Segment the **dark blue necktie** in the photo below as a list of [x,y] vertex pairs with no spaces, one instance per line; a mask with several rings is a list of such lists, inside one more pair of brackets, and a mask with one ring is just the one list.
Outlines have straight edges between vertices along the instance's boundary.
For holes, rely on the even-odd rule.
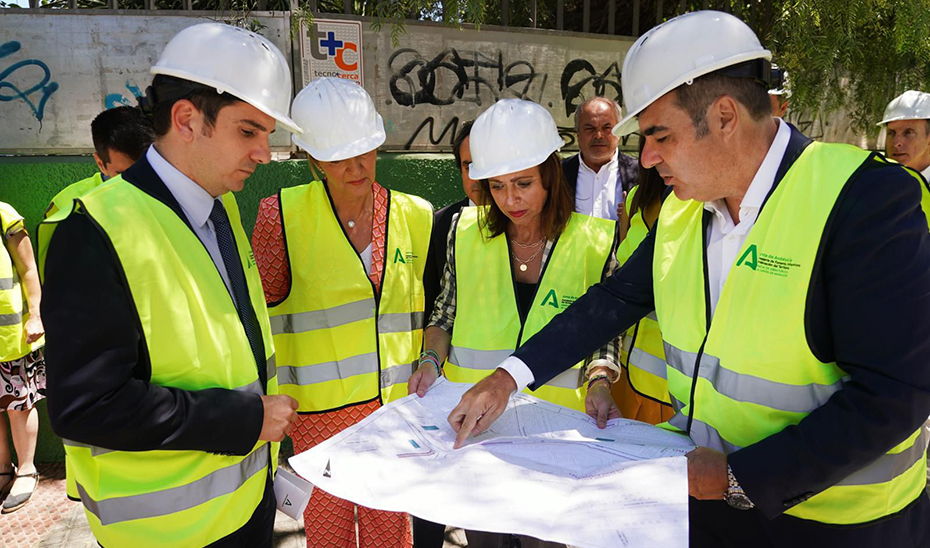
[[216,199],[210,217],[217,237],[218,245],[230,283],[239,317],[249,342],[263,387],[266,387],[266,362],[264,354],[264,347],[258,322],[251,304],[248,288],[239,255],[238,250],[227,214],[220,199]]

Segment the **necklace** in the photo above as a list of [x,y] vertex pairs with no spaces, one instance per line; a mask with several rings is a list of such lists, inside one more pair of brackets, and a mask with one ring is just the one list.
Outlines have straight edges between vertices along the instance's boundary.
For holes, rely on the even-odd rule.
[[519,263],[519,270],[522,272],[526,272],[528,268],[527,264],[533,261],[540,253],[545,247],[539,247],[529,258],[524,261],[517,256],[515,252],[511,251],[512,258]]
[[347,223],[347,225],[350,229],[355,227],[356,225],[355,221],[351,220],[350,219]]
[[520,243],[514,239],[510,240],[512,244],[524,249],[534,248],[538,246],[546,240],[545,236],[539,240],[535,242],[527,244]]

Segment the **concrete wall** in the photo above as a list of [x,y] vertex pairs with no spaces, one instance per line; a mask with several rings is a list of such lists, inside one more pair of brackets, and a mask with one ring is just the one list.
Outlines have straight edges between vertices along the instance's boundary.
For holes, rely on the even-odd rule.
[[[93,174],[96,168],[92,160],[86,157],[47,157],[43,158],[0,158],[0,201],[10,203],[25,217],[28,230],[33,234],[51,198],[64,186]],[[439,154],[386,154],[380,154],[377,166],[377,180],[388,188],[423,196],[437,208],[464,198],[458,173],[451,155]],[[247,233],[251,235],[260,199],[275,194],[279,188],[309,182],[310,174],[306,161],[295,160],[260,166],[237,197]],[[39,403],[40,426],[37,458],[39,462],[51,462],[63,460],[64,454],[60,439],[54,435],[48,422],[45,400]]]
[[[43,10],[44,13],[4,13],[0,19],[0,80],[6,88],[0,97],[0,153],[39,154],[71,154],[92,152],[90,122],[102,110],[120,105],[135,105],[136,97],[144,93],[152,78],[149,70],[170,38],[186,26],[222,19],[219,14],[200,12],[185,14],[174,12],[156,15],[94,13],[90,10],[75,14],[65,10]],[[289,58],[292,51],[288,19],[283,13],[255,15],[256,20],[267,27],[261,32]],[[290,144],[284,131],[272,136],[272,146],[288,148]]]
[[438,24],[415,24],[408,22],[407,34],[401,37],[397,48],[392,47],[389,32],[376,33],[364,26],[365,85],[385,120],[387,135],[386,147],[393,150],[449,150],[458,126],[465,121],[472,120],[497,100],[511,98],[532,100],[546,107],[555,120],[569,149],[576,149],[573,115],[576,106],[591,96],[606,96],[617,100],[621,98],[621,68],[625,55],[636,39],[563,32],[494,27],[482,27],[480,31],[455,29]]
[[[459,123],[472,119],[500,98],[522,98],[539,102],[552,113],[569,148],[576,148],[571,115],[578,102],[598,94],[620,99],[620,67],[633,39],[563,32],[491,27],[461,30],[438,24],[407,22],[407,31],[394,49],[389,32],[374,32],[368,18],[362,18],[364,83],[385,120],[387,135],[385,150],[448,151]],[[10,87],[0,98],[0,154],[78,154],[91,152],[90,122],[102,109],[135,102],[152,80],[148,71],[169,39],[184,27],[211,20],[222,20],[222,15],[209,12],[84,11],[48,10],[5,13],[0,20],[0,81]],[[266,27],[259,32],[283,50],[294,70],[294,82],[303,82],[300,53],[291,37],[288,13],[263,12],[249,15]],[[274,147],[290,148],[284,131],[272,137]],[[359,20],[355,17],[326,14],[326,18]]]

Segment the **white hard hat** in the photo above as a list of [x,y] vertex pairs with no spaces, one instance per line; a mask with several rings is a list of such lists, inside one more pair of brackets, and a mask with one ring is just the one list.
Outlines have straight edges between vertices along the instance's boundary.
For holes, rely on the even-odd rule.
[[905,92],[890,102],[885,110],[883,120],[876,125],[884,125],[892,121],[901,120],[930,119],[930,93],[926,93],[912,90]]
[[363,87],[346,79],[325,77],[310,82],[294,99],[292,113],[304,132],[291,136],[294,144],[309,153],[314,159],[322,161],[337,161],[355,157],[376,149],[387,140],[382,118],[378,113],[371,98]]
[[[763,48],[754,32],[741,20],[732,15],[716,11],[697,11],[676,17],[651,29],[637,40],[625,56],[622,72],[622,89],[626,115],[614,128],[614,135],[623,136],[637,130],[636,116],[654,102],[669,92],[684,84],[689,84],[696,78],[721,69],[756,59],[771,60],[771,52]],[[759,75],[767,80],[769,76],[766,67]]]
[[469,143],[472,159],[469,169],[469,177],[475,181],[521,171],[542,164],[552,153],[564,146],[555,122],[548,110],[534,102],[516,99],[505,99],[497,102],[481,114],[475,121],[471,129]]
[[290,69],[284,56],[274,44],[261,36],[248,30],[219,23],[204,23],[187,27],[174,36],[165,47],[156,64],[149,70],[152,74],[170,76],[215,88],[218,93],[228,93],[274,118],[289,132],[299,132],[300,128],[288,115],[292,89]]

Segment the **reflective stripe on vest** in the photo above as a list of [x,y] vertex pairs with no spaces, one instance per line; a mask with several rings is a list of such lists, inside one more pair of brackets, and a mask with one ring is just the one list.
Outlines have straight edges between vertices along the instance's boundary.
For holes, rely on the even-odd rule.
[[291,269],[291,288],[285,300],[270,308],[271,322],[278,359],[280,392],[298,399],[300,412],[319,412],[380,398],[386,403],[407,395],[406,384],[421,349],[425,310],[425,299],[422,281],[432,222],[432,207],[422,199],[397,192],[390,192],[387,217],[388,223],[381,294],[377,297],[361,260],[337,220],[326,185],[318,181],[306,185],[282,189],[279,195],[282,219]]
[[[601,280],[614,240],[614,222],[573,213],[564,231],[553,246],[543,271],[525,324],[521,326],[511,268],[509,243],[506,236],[485,239],[479,221],[479,207],[462,208],[455,230],[456,313],[450,352],[444,370],[448,379],[455,382],[477,382],[489,374],[521,344],[537,332],[591,286]],[[582,366],[582,361],[529,394],[584,412],[585,391]]]
[[[654,311],[623,334],[621,357],[621,363],[627,370],[629,382],[634,391],[660,403],[670,404],[666,375],[666,367],[661,334],[657,318]],[[649,229],[646,224],[643,210],[631,215],[631,203],[640,186],[635,186],[629,193],[625,202],[625,206],[630,225],[626,235],[617,250],[617,259],[622,266],[648,235]]]
[[[136,310],[151,364],[150,384],[195,391],[211,388],[223,388],[257,395],[278,393],[276,378],[270,376],[264,388],[259,380],[258,367],[232,299],[216,267],[200,241],[174,210],[118,177],[79,198],[72,214],[88,215],[108,241],[123,272]],[[261,472],[277,462],[278,443],[257,442],[248,457],[213,454],[201,451],[120,451],[103,449],[69,441],[65,445],[69,468],[95,537],[104,546],[205,546],[239,529],[247,522],[263,497],[267,475]],[[266,372],[274,372],[275,359],[262,287],[232,193],[222,197],[233,230],[253,306],[264,340]]]
[[237,463],[215,471],[200,479],[178,487],[136,495],[116,497],[100,500],[94,500],[78,480],[77,490],[86,510],[95,516],[101,525],[105,526],[128,521],[168,516],[178,512],[191,509],[234,492],[255,475],[264,471],[268,466],[268,451],[261,448],[254,451]]
[[[740,402],[757,404],[791,413],[808,413],[821,406],[837,391],[841,389],[847,379],[844,377],[833,383],[827,384],[809,383],[803,384],[791,384],[779,382],[752,375],[742,374],[722,366],[719,359],[704,352],[701,356],[701,362],[698,371],[698,376],[711,382],[715,391],[719,394]],[[698,357],[698,353],[686,352],[667,344],[665,352],[669,364],[676,370],[688,378],[693,378]]]
[[[805,324],[807,295],[829,217],[848,182],[866,162],[883,160],[853,146],[812,143],[804,150],[769,197],[740,250],[724,284],[709,329],[704,274],[704,204],[669,196],[662,206],[656,234],[653,274],[657,315],[672,320],[662,324],[669,387],[677,413],[667,426],[687,431],[696,444],[729,453],[758,442],[802,421],[808,414],[826,403],[847,381],[846,373],[835,363],[821,363],[808,346]],[[785,512],[792,516],[832,524],[853,524],[871,521],[898,512],[922,494],[926,481],[926,435],[921,428],[873,463]]]

